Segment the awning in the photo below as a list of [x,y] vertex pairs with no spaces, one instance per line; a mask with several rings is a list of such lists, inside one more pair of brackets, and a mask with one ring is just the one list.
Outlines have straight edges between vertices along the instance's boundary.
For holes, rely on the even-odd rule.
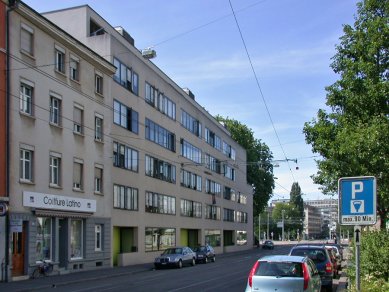
[[35,209],[35,214],[36,216],[45,217],[54,217],[73,218],[86,218],[90,217],[93,213],[76,212],[72,212],[53,210]]

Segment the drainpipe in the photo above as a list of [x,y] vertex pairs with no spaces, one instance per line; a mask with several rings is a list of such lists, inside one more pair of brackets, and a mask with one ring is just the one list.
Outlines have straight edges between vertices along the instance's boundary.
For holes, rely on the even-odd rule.
[[[9,172],[10,168],[10,160],[9,162],[10,148],[9,133],[10,117],[9,113],[10,109],[10,76],[9,72],[10,66],[10,13],[18,6],[18,1],[10,0],[8,3],[8,8],[6,14],[6,77],[6,197],[9,198],[10,184]],[[6,238],[5,243],[5,257],[4,274],[5,282],[8,282],[8,274],[10,258],[9,250],[10,248],[10,220],[9,211],[8,211],[5,218],[6,230],[5,234]]]

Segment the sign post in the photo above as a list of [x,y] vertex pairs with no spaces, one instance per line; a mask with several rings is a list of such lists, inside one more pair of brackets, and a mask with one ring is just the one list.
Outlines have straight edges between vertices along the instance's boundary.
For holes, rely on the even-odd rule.
[[339,214],[338,218],[341,225],[354,225],[354,237],[356,248],[355,252],[356,264],[356,291],[360,292],[360,249],[362,225],[373,225],[377,222],[376,211],[376,178],[371,176],[366,176],[364,177],[358,177],[340,178],[338,182],[339,201],[338,210]]

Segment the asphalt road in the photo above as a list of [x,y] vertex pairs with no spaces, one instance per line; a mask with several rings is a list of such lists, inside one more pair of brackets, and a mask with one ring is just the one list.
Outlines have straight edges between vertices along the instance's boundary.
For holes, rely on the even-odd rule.
[[[192,291],[244,291],[246,287],[248,274],[255,261],[262,256],[270,254],[287,254],[293,244],[285,244],[281,245],[276,245],[274,250],[265,250],[257,248],[242,252],[224,254],[216,257],[216,263],[198,264],[194,266],[186,266],[181,269],[170,268],[158,270],[153,269],[153,264],[145,265],[143,269],[140,269],[133,272],[117,273],[113,273],[114,269],[112,270],[108,269],[104,275],[96,276],[92,272],[84,278],[81,274],[72,276],[71,273],[65,277],[58,276],[35,280],[28,280],[17,283],[0,284],[0,291],[5,291],[9,292],[18,291],[40,291],[45,290],[66,291],[82,292],[91,291],[154,291],[183,291],[187,292]],[[334,284],[333,291],[337,291],[338,280],[334,280]]]
[[[76,292],[99,291],[171,291],[183,291],[188,292],[193,291],[244,291],[246,286],[248,274],[255,261],[260,257],[267,254],[287,254],[291,247],[286,245],[284,246],[276,246],[274,250],[254,249],[245,253],[234,253],[222,256],[217,258],[215,263],[201,264],[194,266],[186,266],[181,269],[176,269],[172,268],[157,270],[152,269],[134,274],[130,276],[126,275],[112,278],[106,278],[98,280],[79,282],[60,287],[56,287],[56,291],[72,291]],[[336,291],[336,282],[334,286],[334,291]]]

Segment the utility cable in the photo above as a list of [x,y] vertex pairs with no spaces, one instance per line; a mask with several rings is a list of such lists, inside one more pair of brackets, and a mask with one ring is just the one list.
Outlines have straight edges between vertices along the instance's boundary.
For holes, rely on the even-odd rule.
[[288,160],[277,131],[276,129],[266,101],[263,93],[255,70],[244,38],[238,21],[234,10],[232,5],[231,0],[229,0],[229,3],[240,35],[244,48],[250,64],[254,77],[256,81],[256,84],[258,88],[268,116],[272,125],[273,129],[285,158],[287,161],[288,166],[294,182],[296,181],[295,179]]

